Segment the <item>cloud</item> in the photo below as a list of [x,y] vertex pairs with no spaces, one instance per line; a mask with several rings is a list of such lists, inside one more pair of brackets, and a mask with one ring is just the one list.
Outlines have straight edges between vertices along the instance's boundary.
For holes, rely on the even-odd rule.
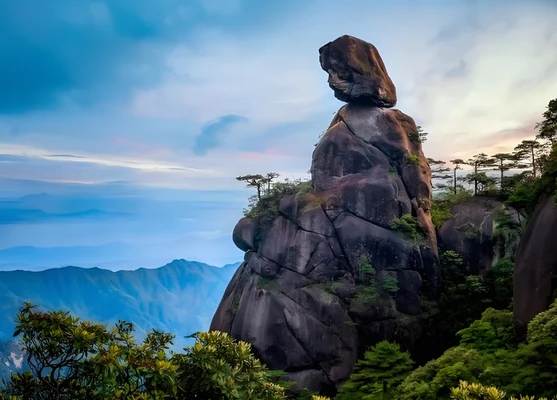
[[[314,144],[342,103],[336,100],[318,63],[317,49],[328,41],[347,32],[376,44],[398,89],[399,107],[430,133],[424,152],[435,159],[467,158],[480,150],[514,148],[513,138],[499,135],[500,131],[521,130],[538,119],[557,89],[557,57],[552,50],[557,46],[552,17],[557,6],[552,2],[533,1],[526,6],[518,2],[470,2],[406,1],[386,2],[349,0],[343,6],[343,19],[338,19],[338,6],[309,0],[302,5],[292,2],[191,2],[167,1],[153,7],[154,2],[124,0],[117,3],[100,1],[88,8],[42,9],[49,22],[34,32],[32,17],[20,11],[8,10],[14,22],[0,26],[13,37],[21,37],[64,62],[52,64],[69,72],[70,82],[45,91],[62,109],[30,113],[24,117],[15,114],[0,116],[0,144],[4,152],[19,157],[20,162],[0,163],[0,174],[13,177],[86,182],[123,180],[161,187],[229,190],[235,187],[234,175],[273,170],[285,176],[303,176],[309,168]],[[229,123],[222,130],[210,123],[225,116],[242,116],[243,123]],[[92,46],[85,51],[62,41],[71,39],[82,44],[88,36]],[[38,110],[50,103],[40,100],[21,109]],[[49,50],[56,41],[61,41],[58,49]],[[44,80],[50,67],[46,62]],[[80,63],[92,64],[81,69]],[[24,96],[33,101],[32,93]],[[42,84],[34,83],[38,91]],[[313,21],[309,30],[307,20]]]
[[50,155],[46,155],[46,157],[51,158],[75,158],[81,159],[85,158],[82,156],[67,154],[48,154]]
[[203,127],[200,134],[196,136],[193,151],[196,155],[205,155],[210,150],[218,147],[222,139],[222,136],[226,134],[231,126],[242,122],[246,122],[249,120],[245,117],[234,115],[227,115],[219,118],[218,121],[210,123]]
[[3,1],[0,16],[0,47],[2,51],[0,62],[0,113],[20,113],[66,105],[90,106],[107,100],[112,104],[126,97],[137,88],[151,85],[159,80],[165,71],[161,63],[169,47],[173,47],[178,41],[189,40],[196,35],[199,26],[217,26],[221,29],[233,29],[273,14],[278,5],[260,5],[251,0],[191,0],[186,3],[181,0],[166,0],[162,2],[154,2],[150,0],[87,0],[76,2],[72,0],[58,0],[54,3],[40,0],[18,0],[17,2]]

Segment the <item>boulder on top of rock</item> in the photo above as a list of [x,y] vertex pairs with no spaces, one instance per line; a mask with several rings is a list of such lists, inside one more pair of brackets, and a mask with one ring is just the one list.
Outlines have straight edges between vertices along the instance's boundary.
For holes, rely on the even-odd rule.
[[372,44],[345,34],[334,41],[330,42],[319,49],[321,68],[329,74],[329,86],[334,90],[336,99],[346,102],[351,102],[384,107],[393,107],[397,100],[395,87],[388,74],[379,52]]

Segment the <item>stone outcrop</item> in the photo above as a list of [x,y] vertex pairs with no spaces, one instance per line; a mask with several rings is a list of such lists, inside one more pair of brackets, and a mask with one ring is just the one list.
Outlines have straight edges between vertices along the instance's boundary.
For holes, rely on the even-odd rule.
[[[467,268],[473,273],[485,273],[503,257],[513,258],[518,242],[520,226],[525,217],[516,210],[505,206],[500,199],[490,196],[474,196],[452,207],[451,211],[452,217],[443,223],[437,233],[440,248],[444,251],[451,250],[459,254]],[[507,215],[508,224],[512,224],[514,235],[506,235],[499,229],[497,220],[501,218],[502,213]],[[508,233],[510,227],[504,227]]]
[[548,309],[557,296],[557,253],[556,249],[557,243],[557,207],[552,196],[545,196],[538,205],[530,219],[520,242],[515,258],[514,281],[514,316],[519,329],[524,332],[528,323],[537,314]]
[[348,35],[345,35],[327,44],[319,49],[321,68],[329,74],[329,85],[334,91],[337,98],[342,101],[384,107],[394,107],[397,100],[395,87],[388,74],[377,49],[371,44]]
[[395,339],[410,349],[419,344],[422,327],[419,314],[422,296],[434,296],[438,285],[437,241],[430,214],[431,196],[431,173],[419,141],[410,140],[418,133],[413,119],[397,110],[387,108],[396,102],[395,90],[376,49],[370,44],[348,36],[344,36],[320,49],[320,62],[330,75],[329,82],[336,96],[350,102],[341,108],[314,150],[311,169],[313,191],[302,195],[291,194],[282,198],[271,226],[263,227],[249,218],[242,218],[234,230],[233,239],[237,246],[246,252],[245,260],[229,284],[212,322],[211,329],[229,332],[233,337],[251,342],[255,352],[269,368],[286,370],[288,379],[297,382],[296,387],[305,387],[331,395],[349,376],[358,357],[367,346],[383,339]]

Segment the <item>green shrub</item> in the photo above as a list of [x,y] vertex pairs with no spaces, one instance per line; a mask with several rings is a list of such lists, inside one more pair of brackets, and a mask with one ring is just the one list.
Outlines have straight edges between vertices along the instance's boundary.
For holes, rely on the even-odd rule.
[[104,325],[81,320],[61,311],[37,312],[31,304],[25,303],[18,314],[15,336],[22,335],[23,349],[29,361],[30,371],[14,373],[0,394],[0,398],[8,400],[31,399],[151,400],[188,398],[233,400],[240,399],[285,400],[285,389],[272,382],[272,374],[252,353],[250,344],[235,340],[226,333],[215,331],[207,333],[199,332],[191,336],[195,341],[194,345],[185,348],[183,353],[176,354],[169,351],[175,336],[154,330],[140,343],[136,343],[133,336],[133,325],[121,320],[110,330]]
[[465,201],[471,197],[471,193],[461,188],[457,190],[456,194],[452,191],[453,187],[445,189],[447,190],[437,195],[433,198],[431,210],[432,222],[436,228],[440,228],[443,224],[445,222],[452,217],[451,209],[452,207]]
[[419,156],[414,154],[410,154],[406,157],[405,161],[407,165],[419,166],[421,164],[421,160]]
[[397,387],[411,371],[413,366],[413,362],[408,352],[403,352],[398,344],[385,341],[381,341],[366,351],[363,358],[357,362],[349,379],[341,388],[335,400],[391,399]]
[[255,220],[263,231],[271,226],[274,221],[279,215],[279,205],[280,201],[284,196],[293,195],[300,197],[305,194],[312,193],[313,189],[310,182],[301,180],[289,181],[282,182],[276,182],[259,200],[256,195],[250,197],[250,202],[248,208],[244,210],[244,215]]
[[476,225],[472,222],[466,222],[461,225],[456,227],[456,230],[463,233],[466,238],[472,240],[481,238],[482,234],[482,228]]
[[398,281],[396,277],[389,274],[383,274],[381,278],[379,280],[379,285],[382,290],[386,292],[395,292],[399,290]]
[[362,255],[359,260],[359,264],[358,268],[357,277],[361,283],[366,284],[372,283],[375,277],[376,271],[366,255]]
[[424,239],[421,227],[417,219],[410,214],[405,214],[399,218],[393,219],[390,225],[393,230],[400,236],[406,240],[414,247],[418,246],[424,243]]

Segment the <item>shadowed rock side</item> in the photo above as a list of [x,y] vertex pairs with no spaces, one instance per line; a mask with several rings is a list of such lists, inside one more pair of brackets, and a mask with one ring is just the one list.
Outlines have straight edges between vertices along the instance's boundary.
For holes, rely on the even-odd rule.
[[515,258],[514,281],[514,316],[520,330],[524,333],[527,325],[535,315],[547,309],[556,297],[557,293],[557,254],[556,250],[557,242],[557,208],[552,197],[547,195],[537,206],[529,222],[521,239]]
[[518,229],[525,218],[515,208],[506,207],[498,198],[487,196],[474,196],[454,206],[451,210],[452,217],[443,223],[438,231],[439,247],[444,251],[451,250],[457,252],[472,273],[485,273],[503,257],[513,258],[518,240],[518,236],[510,238],[498,231],[497,216],[504,212]]
[[[286,370],[288,379],[298,383],[293,389],[304,387],[331,395],[349,376],[358,357],[367,346],[383,339],[395,339],[410,348],[419,345],[421,331],[420,312],[422,295],[435,295],[438,279],[437,242],[430,214],[431,197],[430,170],[419,143],[410,140],[417,132],[414,121],[400,111],[357,102],[342,107],[314,150],[311,167],[313,192],[302,196],[288,195],[280,200],[279,212],[270,228],[263,230],[251,218],[242,218],[234,229],[233,240],[239,248],[247,252],[243,263],[228,286],[210,328],[229,332],[233,337],[251,342],[255,352],[271,369]],[[365,61],[370,72],[378,70],[387,77],[375,84],[390,81],[378,53],[373,46],[354,38],[342,37],[374,55]],[[416,221],[418,238],[411,239],[392,228],[392,223],[405,215]],[[362,256],[374,267],[374,284],[362,279]]]

